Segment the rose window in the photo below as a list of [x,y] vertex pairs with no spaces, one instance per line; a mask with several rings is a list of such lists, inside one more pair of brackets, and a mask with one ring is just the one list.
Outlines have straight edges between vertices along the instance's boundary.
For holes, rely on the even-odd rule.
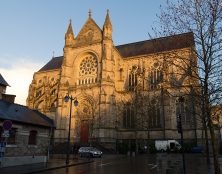
[[82,62],[80,64],[80,76],[91,75],[95,75],[97,71],[97,59],[91,55],[87,56],[82,60]]

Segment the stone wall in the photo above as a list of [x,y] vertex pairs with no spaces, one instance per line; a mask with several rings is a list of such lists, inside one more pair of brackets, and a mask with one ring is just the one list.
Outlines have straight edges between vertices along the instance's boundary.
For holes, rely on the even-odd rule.
[[[15,124],[13,121],[13,128],[16,128],[15,144],[7,144],[5,150],[4,156],[1,159],[1,167],[16,165],[20,165],[34,163],[45,162],[47,158],[49,148],[50,132],[50,128],[48,128],[36,126],[24,124]],[[32,129],[33,130],[37,131],[37,141],[36,145],[29,145],[28,142],[29,137],[29,133]]]

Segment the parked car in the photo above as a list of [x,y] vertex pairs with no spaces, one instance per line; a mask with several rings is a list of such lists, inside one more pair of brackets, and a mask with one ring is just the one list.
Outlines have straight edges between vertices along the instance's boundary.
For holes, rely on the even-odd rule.
[[203,150],[203,146],[196,146],[191,149],[191,153],[202,153],[204,149]]
[[80,147],[78,151],[78,153],[80,156],[81,157],[102,157],[102,153],[103,155],[102,151],[101,151],[94,147]]

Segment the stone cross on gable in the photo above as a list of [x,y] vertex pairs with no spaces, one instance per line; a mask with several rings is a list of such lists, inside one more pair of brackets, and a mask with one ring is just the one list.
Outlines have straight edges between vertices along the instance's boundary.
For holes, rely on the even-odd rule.
[[92,12],[90,8],[89,10],[88,14],[89,12],[89,17],[93,16],[92,15]]

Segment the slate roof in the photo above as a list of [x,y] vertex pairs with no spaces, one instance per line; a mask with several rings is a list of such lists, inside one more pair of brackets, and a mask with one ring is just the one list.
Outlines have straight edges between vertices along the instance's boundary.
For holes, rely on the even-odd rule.
[[[163,37],[155,39],[142,41],[116,46],[117,51],[118,50],[122,57],[126,58],[129,57],[143,55],[155,53],[164,51],[168,51],[178,49],[186,48],[194,46],[194,37],[192,32],[187,32],[189,33],[185,33],[171,36]],[[59,57],[55,57],[51,59],[48,63],[39,70],[39,72],[44,71],[52,70],[61,68],[62,63],[63,59],[63,55]]]
[[189,47],[194,46],[194,40],[193,33],[191,32],[187,33],[184,33],[182,34],[165,37],[149,40],[122,45],[116,46],[117,49],[124,58],[129,57],[142,55],[155,53],[164,51],[168,51],[172,50],[185,48]]
[[22,123],[34,125],[46,127],[54,127],[53,121],[49,118],[47,117],[43,114],[37,111],[29,109],[28,107],[21,105],[13,103],[10,103],[6,101],[2,100],[0,100],[0,119],[5,120],[11,120],[13,124],[13,121]]
[[0,73],[0,85],[5,86],[10,86],[6,81]]
[[38,72],[43,71],[45,71],[57,69],[61,68],[62,63],[63,59],[63,56],[59,56],[61,57],[55,57],[51,59],[48,63],[41,68]]

